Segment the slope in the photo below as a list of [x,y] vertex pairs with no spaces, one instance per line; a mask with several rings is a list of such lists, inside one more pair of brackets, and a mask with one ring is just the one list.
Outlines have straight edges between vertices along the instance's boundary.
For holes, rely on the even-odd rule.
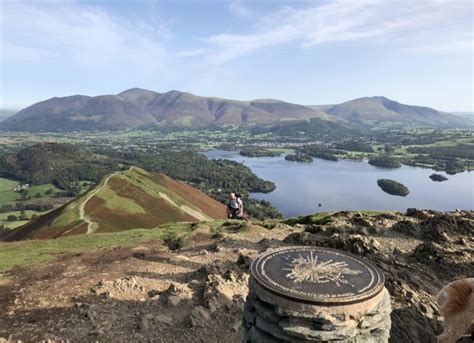
[[78,95],[66,97],[49,99],[29,106],[1,123],[3,129],[15,131],[62,131],[85,130],[109,130],[146,127],[153,125],[170,125],[192,127],[202,127],[212,125],[230,125],[235,126],[276,123],[282,120],[305,119],[316,117],[331,120],[332,116],[308,107],[276,100],[264,100],[242,101],[209,97],[202,97],[190,93],[173,90],[165,93],[160,93],[138,88],[133,88],[115,95],[105,95],[93,97]]
[[456,124],[460,125],[464,124],[464,120],[454,115],[427,107],[406,105],[389,99],[382,96],[377,96],[373,97],[365,97],[352,100],[329,108],[325,111],[331,115],[343,118],[349,121],[366,124],[371,124],[385,122],[435,126],[452,124]]
[[3,239],[7,241],[26,239],[37,239],[56,238],[61,236],[99,232],[110,232],[121,231],[136,228],[154,228],[162,224],[173,222],[183,222],[206,221],[225,217],[225,206],[189,185],[175,181],[160,173],[150,173],[135,166],[126,171],[113,173],[103,178],[99,185],[74,201],[10,232]]
[[[436,342],[436,337],[441,331],[441,316],[435,300],[437,292],[449,282],[459,278],[473,275],[472,251],[474,247],[474,211],[441,212],[412,209],[405,214],[397,212],[354,212],[322,213],[279,221],[237,222],[223,220],[197,224],[169,224],[154,230],[137,229],[120,232],[63,237],[53,240],[27,240],[0,244],[0,308],[6,309],[0,314],[0,337],[6,341],[75,340],[85,337],[89,340],[109,342],[128,341],[193,342],[198,338],[203,342],[242,342],[242,317],[245,298],[248,293],[249,263],[259,254],[270,249],[291,245],[316,245],[350,252],[377,265],[385,275],[385,284],[390,293],[393,311],[390,343]],[[170,249],[163,241],[173,235],[185,241],[179,250]],[[471,342],[470,336],[461,342]]]

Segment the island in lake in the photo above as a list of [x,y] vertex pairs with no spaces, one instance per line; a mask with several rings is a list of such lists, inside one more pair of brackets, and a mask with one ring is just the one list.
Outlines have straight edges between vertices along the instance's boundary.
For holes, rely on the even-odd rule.
[[398,160],[387,155],[383,155],[381,156],[377,156],[369,159],[368,163],[375,166],[386,168],[400,168],[401,164]]
[[240,149],[240,154],[241,156],[250,157],[275,157],[281,155],[281,152],[276,151],[268,149],[264,149],[257,147],[244,147]]
[[300,162],[313,162],[313,158],[312,157],[305,154],[299,153],[295,154],[289,154],[285,156],[285,160],[289,161]]
[[440,174],[439,174],[434,173],[429,176],[431,180],[438,182],[440,182],[447,181],[448,179],[448,178]]
[[378,179],[377,182],[378,186],[385,192],[392,195],[403,196],[403,197],[408,196],[409,192],[408,188],[404,185],[396,181],[388,179]]

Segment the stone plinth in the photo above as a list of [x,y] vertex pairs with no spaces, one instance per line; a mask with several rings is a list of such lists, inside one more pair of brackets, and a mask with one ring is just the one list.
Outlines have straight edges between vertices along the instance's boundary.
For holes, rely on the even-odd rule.
[[305,342],[309,341],[320,342],[387,342],[391,325],[390,316],[391,309],[389,292],[384,288],[384,276],[375,266],[353,255],[334,250],[315,247],[285,247],[262,254],[252,262],[248,297],[245,305],[243,322],[244,332],[243,342]]

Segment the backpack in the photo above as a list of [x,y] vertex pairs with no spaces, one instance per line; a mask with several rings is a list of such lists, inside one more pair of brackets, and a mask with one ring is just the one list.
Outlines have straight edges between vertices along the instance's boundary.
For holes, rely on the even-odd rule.
[[236,209],[240,208],[239,207],[239,202],[237,198],[233,200],[230,200],[229,203],[229,208]]

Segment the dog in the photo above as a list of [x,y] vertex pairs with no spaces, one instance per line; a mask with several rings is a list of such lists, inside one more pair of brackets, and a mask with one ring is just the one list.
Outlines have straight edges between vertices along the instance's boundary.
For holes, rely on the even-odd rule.
[[452,282],[443,288],[437,295],[437,302],[439,306],[440,312],[444,317],[443,327],[444,329],[443,333],[438,338],[438,343],[454,343],[466,333],[471,326],[474,320],[474,278],[468,278],[466,279],[462,279]]

